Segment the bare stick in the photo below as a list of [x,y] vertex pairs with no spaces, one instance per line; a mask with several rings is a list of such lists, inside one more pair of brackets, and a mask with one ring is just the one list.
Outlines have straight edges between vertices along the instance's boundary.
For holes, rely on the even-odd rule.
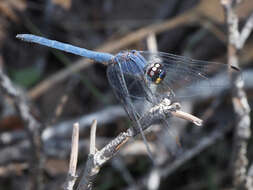
[[96,148],[96,132],[97,124],[97,120],[93,120],[93,122],[91,126],[90,139],[90,154],[93,155],[95,154]]
[[[244,82],[238,73],[232,72],[231,75],[231,80],[233,87],[233,94],[232,94],[234,110],[237,117],[236,125],[234,132],[234,143],[232,159],[233,179],[233,184],[236,189],[252,189],[252,177],[247,175],[247,165],[248,167],[247,150],[248,140],[251,136],[250,125],[250,117],[249,115],[250,109],[246,95],[244,89]],[[238,55],[238,50],[242,48],[246,40],[251,32],[253,28],[253,21],[252,14],[250,17],[242,31],[244,32],[240,33],[238,27],[239,19],[234,10],[235,7],[239,2],[231,0],[221,0],[224,10],[226,16],[226,20],[228,29],[228,54],[227,60],[229,66],[237,66],[237,68],[239,64]]]
[[203,120],[202,120],[195,116],[185,112],[178,110],[171,112],[172,115],[179,118],[184,119],[193,123],[198,126],[202,126],[203,124]]
[[241,32],[240,39],[240,43],[239,41],[238,47],[239,49],[243,48],[243,47],[245,43],[252,31],[253,27],[253,12],[248,19],[246,23]]
[[73,126],[72,138],[71,153],[69,166],[69,170],[66,181],[64,185],[64,189],[67,190],[73,190],[74,185],[77,178],[76,174],[76,170],[78,157],[78,151],[79,133],[79,124],[77,123],[76,122]]
[[[146,119],[141,119],[141,123],[145,131],[146,127],[153,123],[156,117],[156,120],[165,119],[171,115],[179,118],[184,119],[195,124],[195,125],[200,126],[203,124],[203,121],[195,116],[192,115],[188,113],[184,112],[180,110],[181,105],[180,104],[176,102],[171,104],[169,100],[165,98],[161,103],[156,106],[155,106],[152,108],[150,110],[144,117]],[[151,120],[147,119],[150,118],[151,118]]]

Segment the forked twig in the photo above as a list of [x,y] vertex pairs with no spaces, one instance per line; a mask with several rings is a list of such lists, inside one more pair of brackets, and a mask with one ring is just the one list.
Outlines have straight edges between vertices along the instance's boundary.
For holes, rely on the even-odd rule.
[[[120,149],[123,145],[127,143],[130,138],[140,134],[140,131],[132,128],[130,128],[125,132],[120,133],[120,134],[103,148],[100,150],[96,151],[95,144],[96,121],[92,123],[90,142],[91,141],[90,149],[90,153],[87,160],[84,172],[77,189],[82,190],[92,189],[93,183],[102,166],[114,156]],[[160,104],[152,108],[140,119],[140,123],[144,130],[148,128],[153,124],[161,120],[171,116],[172,113],[176,112],[180,109],[180,105],[177,103],[170,104],[172,103],[169,100],[165,98]],[[187,120],[191,122],[195,121],[193,118],[197,119],[196,117],[190,114],[180,111],[179,114],[182,118]],[[202,123],[202,120],[198,119],[199,122]]]
[[123,144],[125,144],[131,135],[131,133],[132,133],[130,129],[126,132],[122,133],[119,135],[113,140],[103,148],[99,151],[96,151],[95,144],[96,122],[97,124],[96,120],[94,120],[92,125],[90,141],[91,141],[90,148],[90,153],[88,156],[88,160],[87,160],[85,168],[84,173],[80,181],[77,189],[79,190],[83,190],[92,189],[93,183],[102,165],[113,157]]

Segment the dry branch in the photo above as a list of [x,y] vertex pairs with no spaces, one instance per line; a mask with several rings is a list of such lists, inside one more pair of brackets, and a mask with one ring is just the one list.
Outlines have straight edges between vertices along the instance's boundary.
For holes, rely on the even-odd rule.
[[[244,88],[244,82],[239,73],[232,72],[231,75],[232,88],[233,92],[232,97],[235,114],[237,119],[235,128],[234,133],[234,142],[232,162],[233,176],[233,184],[236,189],[243,189],[248,190],[253,188],[252,177],[247,175],[248,160],[247,155],[247,150],[248,140],[251,136],[250,125],[250,109]],[[243,46],[250,33],[253,28],[253,16],[251,15],[240,33],[239,28],[239,20],[238,16],[235,12],[235,7],[240,2],[231,0],[220,0],[225,12],[228,34],[228,47],[227,61],[229,66],[234,66],[239,67],[239,62],[238,55],[239,51]]]
[[[96,177],[99,172],[101,167],[108,161],[114,157],[114,156],[120,149],[125,143],[127,143],[130,138],[135,136],[141,133],[140,129],[130,128],[125,132],[120,133],[119,135],[99,151],[95,151],[95,137],[96,125],[91,128],[91,133],[90,142],[91,140],[90,152],[82,178],[78,186],[78,190],[88,190],[92,189],[93,184]],[[165,98],[161,103],[157,105],[152,108],[140,119],[140,123],[144,131],[148,128],[153,124],[161,120],[171,116],[170,114],[177,111],[180,107],[178,103],[171,104],[169,100]],[[192,122],[192,117],[195,117],[187,113],[181,112],[182,115],[187,115],[183,118]]]
[[69,165],[69,170],[66,181],[64,185],[64,189],[67,190],[73,190],[73,188],[75,184],[77,178],[76,174],[76,170],[78,157],[78,151],[79,133],[79,124],[77,123],[76,122],[73,126],[72,138],[71,153]]

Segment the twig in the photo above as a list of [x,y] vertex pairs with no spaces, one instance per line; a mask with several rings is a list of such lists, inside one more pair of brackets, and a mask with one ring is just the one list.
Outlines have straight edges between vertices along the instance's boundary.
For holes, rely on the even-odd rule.
[[77,189],[79,190],[83,190],[92,189],[92,186],[95,179],[102,165],[113,157],[117,152],[123,144],[125,144],[132,135],[132,131],[130,129],[126,131],[128,132],[124,132],[119,135],[101,150],[96,152],[94,155],[90,154],[87,161],[84,173],[82,179],[81,179]]
[[96,132],[97,124],[97,120],[93,120],[93,122],[91,126],[90,139],[90,153],[91,155],[95,155],[96,149]]
[[79,124],[77,123],[76,122],[73,126],[72,140],[71,151],[70,161],[69,166],[69,170],[66,181],[64,185],[64,189],[67,190],[73,190],[73,188],[75,184],[77,178],[76,173],[76,169],[78,157],[78,151],[79,133]]
[[203,120],[202,120],[197,117],[185,112],[179,110],[175,110],[177,111],[171,112],[172,115],[179,118],[184,119],[193,123],[198,126],[202,126],[203,122]]
[[156,121],[158,120],[165,119],[170,116],[172,115],[173,116],[184,119],[195,124],[199,126],[201,126],[203,122],[202,120],[188,113],[181,111],[180,110],[181,105],[180,104],[176,102],[171,104],[170,100],[169,100],[165,98],[161,103],[156,106],[155,106],[152,108],[150,110],[147,114],[144,115],[144,119],[143,117],[140,122],[143,127],[144,130]]
[[[244,91],[244,82],[238,73],[232,72],[231,75],[231,79],[233,87],[233,104],[235,112],[237,119],[235,128],[234,133],[234,140],[233,155],[232,159],[233,163],[233,184],[236,189],[253,189],[252,177],[247,175],[247,168],[248,164],[247,153],[247,148],[248,140],[251,136],[250,125],[250,119],[249,112],[250,114],[250,109],[246,95]],[[238,67],[239,63],[238,56],[238,51],[243,47],[246,40],[251,32],[253,28],[253,16],[251,15],[241,33],[240,34],[238,24],[239,20],[234,10],[235,6],[239,3],[232,0],[221,0],[224,10],[226,16],[226,20],[228,29],[228,54],[227,60],[229,66],[234,66]]]
[[[94,181],[99,171],[103,164],[110,160],[130,138],[140,134],[140,130],[132,128],[129,128],[127,131],[120,134],[102,149],[94,154],[90,154],[92,150],[94,152],[95,145],[94,142],[94,136],[95,132],[93,130],[91,137],[91,142],[90,152],[83,176],[78,186],[78,190],[84,190],[91,189]],[[144,130],[151,126],[153,124],[157,122],[170,116],[170,113],[175,111],[180,108],[178,103],[171,104],[170,100],[165,98],[160,104],[150,109],[148,113],[147,113],[140,119],[140,123]],[[183,118],[188,120],[188,117]]]
[[31,189],[42,189],[43,171],[44,157],[42,149],[43,147],[41,137],[42,126],[32,115],[29,107],[26,102],[24,95],[18,90],[15,88],[9,79],[3,72],[2,68],[0,68],[0,87],[2,91],[14,101],[15,107],[17,111],[18,112],[25,123],[25,127],[31,146],[32,155],[30,159],[30,165],[31,185]]
[[253,12],[248,19],[244,27],[241,32],[239,44],[238,42],[238,48],[241,49],[242,49],[245,43],[252,31],[253,27]]

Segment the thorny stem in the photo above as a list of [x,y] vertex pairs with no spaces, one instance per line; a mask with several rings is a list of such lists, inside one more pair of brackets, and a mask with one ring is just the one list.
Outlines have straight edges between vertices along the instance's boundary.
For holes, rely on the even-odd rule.
[[[232,97],[234,109],[237,119],[235,128],[233,154],[232,160],[233,160],[233,184],[235,188],[248,190],[253,188],[252,179],[250,176],[247,176],[247,171],[248,161],[246,153],[247,153],[247,142],[251,135],[250,126],[250,115],[249,117],[250,109],[244,89],[244,82],[241,77],[239,73],[232,72],[231,75],[232,88],[233,92]],[[221,0],[226,15],[226,19],[228,30],[228,49],[227,60],[229,66],[234,66],[238,67],[239,63],[238,56],[238,51],[243,47],[246,40],[251,32],[253,25],[253,16],[251,15],[241,33],[239,32],[238,25],[239,20],[237,16],[234,11],[234,7],[239,3],[239,1],[227,0]]]

